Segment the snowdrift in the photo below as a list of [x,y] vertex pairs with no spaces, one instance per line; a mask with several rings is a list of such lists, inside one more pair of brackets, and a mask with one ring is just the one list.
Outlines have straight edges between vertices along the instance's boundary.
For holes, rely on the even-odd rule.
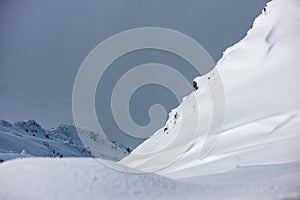
[[90,158],[28,158],[9,161],[0,164],[0,200],[14,200],[19,199],[30,200],[34,199],[53,200],[80,200],[84,199],[95,200],[99,199],[104,200],[108,199],[113,200],[123,199],[134,200],[147,199],[179,200],[186,199],[191,200],[208,199],[244,199],[242,200],[265,199],[279,200],[286,199],[299,199],[300,195],[299,190],[300,185],[298,178],[300,174],[299,170],[300,162],[296,163],[274,166],[260,166],[240,168],[224,174],[199,177],[192,180],[182,181],[167,178],[153,174],[130,174],[120,172],[104,167],[94,159]]
[[[209,174],[219,173],[231,170],[239,166],[278,164],[300,161],[300,82],[299,78],[300,70],[299,64],[300,40],[299,34],[300,30],[300,3],[296,0],[275,0],[267,4],[266,10],[255,21],[252,29],[248,31],[247,36],[235,45],[227,49],[221,59],[217,64],[214,70],[203,76],[196,78],[199,88],[193,95],[197,96],[197,103],[188,103],[189,97],[184,98],[182,104],[170,113],[170,117],[165,126],[159,130],[150,138],[135,149],[130,155],[118,163],[143,171],[155,171],[159,174],[174,178],[183,178]],[[221,135],[217,143],[209,154],[203,158],[199,155],[204,142],[215,135],[205,135],[212,111],[211,101],[207,98],[210,92],[200,85],[204,80],[212,83],[216,70],[222,80],[226,96],[225,101],[226,116]],[[175,162],[170,163],[166,166],[162,164],[166,157],[177,157],[177,147],[164,149],[164,145],[176,141],[178,148],[186,143],[183,139],[181,144],[174,138],[187,136],[191,130],[187,128],[178,132],[178,128],[183,121],[187,123],[196,118],[206,118],[206,123],[199,124],[196,136],[179,158],[174,158]],[[176,119],[175,114],[185,112],[190,112],[189,117]],[[167,135],[164,127],[168,127]],[[196,107],[198,112],[194,111]]]

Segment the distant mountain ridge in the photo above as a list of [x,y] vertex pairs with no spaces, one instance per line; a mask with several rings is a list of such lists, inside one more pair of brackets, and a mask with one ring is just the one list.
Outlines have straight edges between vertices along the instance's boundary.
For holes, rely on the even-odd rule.
[[[0,162],[21,157],[30,157],[34,156],[43,157],[93,157],[88,147],[83,144],[78,134],[75,126],[71,125],[62,124],[51,130],[47,130],[41,127],[39,123],[33,120],[24,121],[20,121],[13,123],[4,120],[0,120]],[[100,136],[88,130],[80,130],[80,134],[85,134],[89,135],[90,140],[95,140],[94,142],[99,145],[99,149],[103,151],[99,157],[110,160],[119,160],[129,154],[129,149],[109,140],[106,136]],[[94,135],[97,135],[97,141],[95,139]]]

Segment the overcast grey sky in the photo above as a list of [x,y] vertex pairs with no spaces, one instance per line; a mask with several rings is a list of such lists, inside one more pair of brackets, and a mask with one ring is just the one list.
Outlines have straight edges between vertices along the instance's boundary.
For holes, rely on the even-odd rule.
[[[54,127],[61,123],[72,124],[72,88],[76,73],[86,55],[100,42],[113,35],[128,29],[150,26],[168,28],[179,31],[193,38],[203,46],[216,62],[221,57],[224,50],[244,37],[256,16],[260,14],[267,0],[203,0],[155,0],[151,1],[137,0],[96,1],[72,0],[0,0],[0,118],[11,121],[33,119],[38,121],[43,126],[47,128]],[[118,78],[126,71],[136,65],[151,62],[163,63],[173,67],[178,70],[191,81],[198,75],[187,62],[172,54],[156,50],[142,50],[123,56],[112,64],[103,78],[100,82],[96,96],[98,118],[112,139],[129,146],[136,146],[141,140],[132,138],[122,133],[114,123],[111,114],[109,100],[111,90]],[[148,109],[153,103],[159,103],[165,106],[167,112],[178,105],[176,98],[165,88],[154,85],[147,85],[136,92],[133,97],[134,101],[130,106],[131,114],[138,124],[144,125],[149,122]]]

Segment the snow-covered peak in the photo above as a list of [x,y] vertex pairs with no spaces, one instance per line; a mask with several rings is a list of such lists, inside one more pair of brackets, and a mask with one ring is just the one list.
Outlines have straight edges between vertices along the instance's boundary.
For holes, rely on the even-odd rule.
[[15,126],[13,127],[19,128],[19,129],[28,133],[33,133],[31,134],[40,133],[45,133],[45,130],[41,127],[39,123],[38,123],[34,120],[29,120],[27,121],[19,121],[13,124]]

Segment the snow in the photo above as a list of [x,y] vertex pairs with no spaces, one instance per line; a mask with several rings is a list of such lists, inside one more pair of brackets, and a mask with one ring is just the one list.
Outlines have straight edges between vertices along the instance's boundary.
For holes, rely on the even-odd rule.
[[[34,156],[45,157],[91,157],[89,150],[84,147],[75,127],[71,125],[60,125],[51,131],[43,129],[35,120],[21,121],[12,124],[4,120],[0,120],[0,159],[4,161],[21,157],[30,157]],[[118,146],[110,141],[107,137],[85,130],[78,129],[80,134],[89,137],[85,137],[89,142],[98,146],[102,153],[97,156],[105,159],[114,160],[119,160],[128,154],[127,150]]]
[[300,174],[299,168],[300,162],[289,164],[269,166],[241,167],[229,172],[218,175],[199,176],[188,180],[183,179],[179,180],[170,179],[150,173],[144,174],[130,174],[117,171],[105,167],[95,159],[89,158],[32,158],[28,159],[19,159],[12,161],[8,161],[0,164],[0,200],[15,199],[52,199],[61,200],[70,199],[74,200],[89,199],[100,199],[104,200],[109,199],[128,199],[132,200],[149,199],[168,199],[176,200],[187,199],[191,200],[206,199],[269,199],[299,199],[300,195],[299,189],[300,185],[298,178]]
[[[299,36],[300,26],[299,1],[293,0],[283,1],[275,0],[267,4],[267,13],[263,12],[255,21],[252,29],[248,31],[247,36],[238,43],[225,51],[223,57],[217,64],[214,70],[205,75],[195,79],[199,87],[197,91],[184,98],[182,104],[171,112],[165,127],[169,127],[167,135],[164,131],[164,127],[157,131],[154,135],[139,146],[119,163],[140,170],[149,172],[154,171],[159,174],[172,178],[183,178],[221,173],[232,170],[236,167],[287,163],[300,161],[300,147],[299,143],[300,137],[300,97],[299,93],[300,85],[299,77],[300,71],[299,64],[300,40]],[[201,152],[205,139],[213,141],[216,134],[205,134],[208,129],[208,123],[211,119],[213,106],[209,94],[216,90],[212,83],[216,79],[216,75],[220,75],[225,92],[225,109],[226,113],[224,125],[221,134],[211,152],[205,157],[201,157]],[[192,142],[187,142],[184,137],[190,138],[194,126],[184,126],[183,122],[192,124],[192,120],[200,118],[197,128],[195,138]],[[171,123],[175,113],[185,113],[186,118],[178,119],[175,125]],[[204,87],[206,81],[211,91]],[[198,100],[192,104],[193,95]]]
[[[129,155],[117,163],[104,162],[109,166],[129,171],[128,167],[138,170],[138,174],[116,171],[105,166],[101,160],[89,158],[24,158],[0,163],[0,199],[75,199],[207,199],[300,199],[300,154],[300,133],[300,97],[299,93],[300,85],[299,77],[300,27],[299,0],[274,0],[267,4],[267,11],[259,16],[245,38],[235,45],[227,49],[215,69],[203,76],[195,79],[199,85],[199,89],[183,99],[182,104],[171,112],[165,126],[139,146]],[[210,93],[202,84],[206,82],[211,86],[219,76],[222,80],[226,96],[225,101],[226,116],[221,134],[213,148],[208,154],[201,154],[205,139],[210,139],[216,135],[206,135],[212,115],[213,107],[210,98]],[[24,134],[14,130],[22,126],[8,127],[7,123],[3,121],[0,131],[0,141],[13,141],[16,149],[11,153],[24,152],[19,156],[26,156],[33,153],[30,148],[22,148]],[[27,135],[32,139],[25,141],[37,141],[44,140],[43,136]],[[200,123],[194,135],[193,129],[196,118]],[[95,136],[95,142],[103,136]],[[191,136],[195,136],[193,140],[189,140]],[[211,87],[214,90],[219,87]]]

